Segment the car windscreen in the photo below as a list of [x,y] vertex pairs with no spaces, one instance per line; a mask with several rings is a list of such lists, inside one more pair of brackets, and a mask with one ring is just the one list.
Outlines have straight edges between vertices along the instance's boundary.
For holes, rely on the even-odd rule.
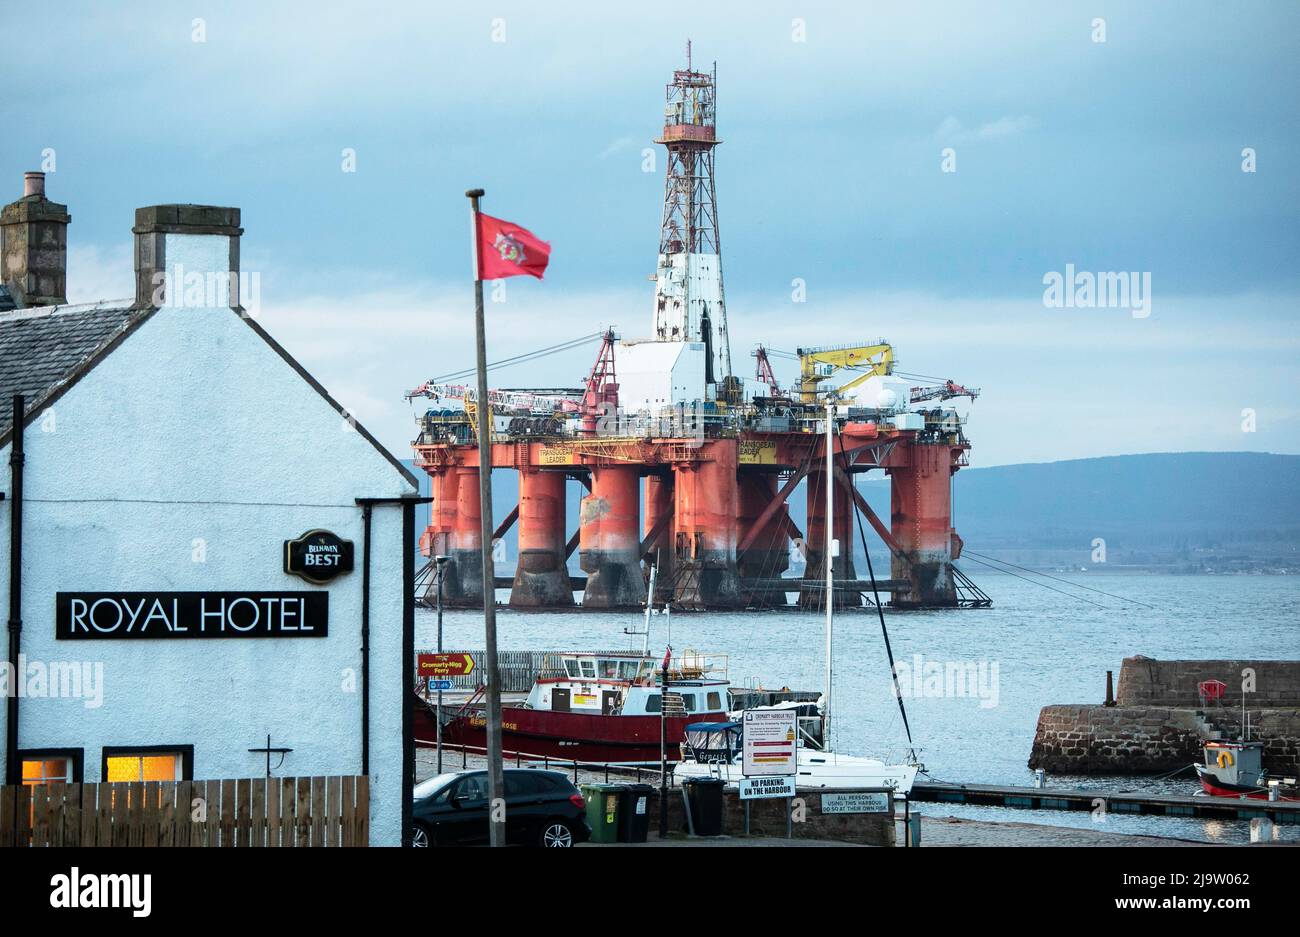
[[455,774],[437,775],[417,784],[413,791],[414,799],[419,800],[423,799],[434,794],[459,776]]

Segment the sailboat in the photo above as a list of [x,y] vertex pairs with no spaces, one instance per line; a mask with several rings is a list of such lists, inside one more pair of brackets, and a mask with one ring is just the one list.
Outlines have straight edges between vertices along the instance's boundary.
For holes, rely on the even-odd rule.
[[[825,554],[825,673],[823,694],[820,703],[823,744],[821,748],[810,746],[802,732],[796,742],[796,783],[797,787],[846,788],[880,787],[892,789],[897,795],[909,793],[921,766],[915,762],[890,764],[880,760],[840,753],[833,749],[831,741],[834,603],[833,596],[833,559],[838,544],[834,537],[833,511],[834,495],[834,400],[829,400],[826,413],[826,528],[827,540]],[[675,767],[674,776],[679,780],[692,777],[716,777],[735,787],[743,777],[742,751],[732,749],[731,739],[739,733],[714,732],[719,726],[702,726],[696,733],[687,725],[688,757]],[[700,745],[723,746],[723,752],[690,751],[692,740],[698,740]]]

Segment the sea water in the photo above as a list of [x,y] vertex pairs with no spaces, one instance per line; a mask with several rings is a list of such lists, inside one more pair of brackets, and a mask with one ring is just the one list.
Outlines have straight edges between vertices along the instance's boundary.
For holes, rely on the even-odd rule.
[[[1133,600],[1129,602],[1048,579],[1041,582],[1072,593],[1076,599],[1006,575],[984,574],[977,582],[994,599],[992,609],[884,613],[902,684],[904,707],[918,754],[933,780],[1031,786],[1035,780],[1027,765],[1039,710],[1049,704],[1102,704],[1107,669],[1118,679],[1122,659],[1136,654],[1165,659],[1275,659],[1300,657],[1300,576],[1188,576],[1089,572],[1061,574],[1074,583]],[[649,647],[657,656],[669,642],[676,656],[690,649],[727,656],[732,684],[820,690],[825,679],[824,616],[817,612],[676,613],[652,618]],[[908,744],[875,609],[840,612],[835,616],[832,739],[837,750],[889,760],[907,756]],[[641,647],[642,638],[623,633],[642,630],[644,614],[585,611],[519,612],[503,609],[497,613],[500,649],[601,650]],[[1097,829],[1228,842],[1248,841],[1247,822],[1110,814]],[[1193,773],[1186,771],[1169,778],[1048,776],[1047,786],[1192,794],[1201,787]],[[1079,826],[1097,823],[1088,813],[917,804],[921,813]],[[444,618],[444,647],[475,650],[483,646],[482,612],[447,611]],[[431,648],[435,642],[435,613],[420,609],[416,623],[416,647]],[[1300,840],[1300,827],[1278,827],[1281,839]]]

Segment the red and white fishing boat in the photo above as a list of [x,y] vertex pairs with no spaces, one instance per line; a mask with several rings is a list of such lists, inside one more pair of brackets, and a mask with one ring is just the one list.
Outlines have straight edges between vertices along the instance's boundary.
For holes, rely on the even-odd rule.
[[1259,741],[1246,741],[1210,740],[1203,743],[1204,764],[1197,763],[1193,765],[1200,779],[1205,793],[1214,796],[1265,800],[1271,797],[1270,787],[1278,788],[1274,799],[1291,801],[1300,800],[1296,778],[1269,778],[1262,766],[1263,743]]
[[[662,731],[666,730],[666,752],[669,762],[678,762],[687,723],[726,721],[729,701],[725,657],[690,653],[667,661],[667,686],[661,686],[664,663],[643,652],[619,653],[559,653],[550,658],[524,701],[502,703],[502,750],[508,754],[624,764],[660,764]],[[480,692],[461,705],[444,705],[443,744],[472,749],[486,748],[486,715]],[[437,732],[435,709],[417,695],[415,733],[417,746],[433,747]]]

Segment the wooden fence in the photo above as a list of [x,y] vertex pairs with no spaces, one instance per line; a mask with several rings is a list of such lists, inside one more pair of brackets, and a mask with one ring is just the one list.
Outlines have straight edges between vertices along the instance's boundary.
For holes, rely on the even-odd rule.
[[43,784],[0,787],[0,846],[177,846],[192,847],[259,846],[366,846],[369,840],[369,779],[365,776],[320,776],[165,782]]

